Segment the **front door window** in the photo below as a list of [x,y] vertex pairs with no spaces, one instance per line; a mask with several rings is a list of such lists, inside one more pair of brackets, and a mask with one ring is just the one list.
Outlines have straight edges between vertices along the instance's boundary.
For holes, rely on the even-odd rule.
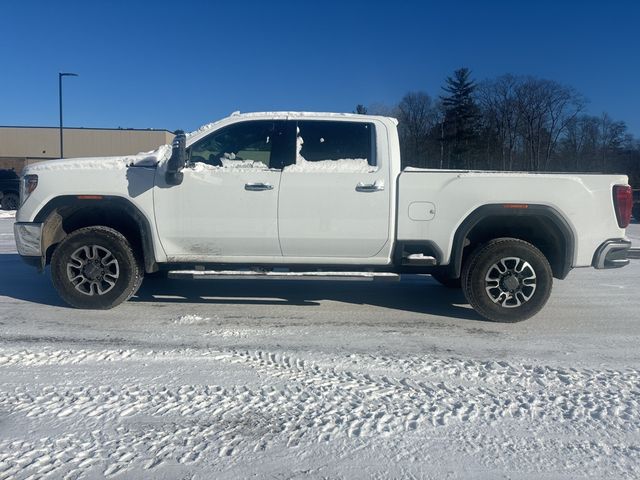
[[249,121],[235,124],[225,127],[211,134],[194,144],[190,149],[190,163],[203,163],[214,167],[233,168],[279,169],[294,156],[291,144],[287,141],[287,125],[285,121]]

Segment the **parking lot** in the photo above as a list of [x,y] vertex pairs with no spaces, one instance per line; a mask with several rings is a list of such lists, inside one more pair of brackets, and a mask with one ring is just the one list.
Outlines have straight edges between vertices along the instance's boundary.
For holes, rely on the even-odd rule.
[[[634,478],[640,466],[640,260],[621,270],[576,269],[566,281],[556,281],[550,302],[537,317],[515,325],[485,322],[469,308],[460,291],[445,289],[427,276],[412,276],[395,283],[256,280],[146,281],[136,297],[112,311],[82,311],[69,308],[60,302],[48,278],[22,263],[14,249],[11,218],[1,218],[0,231],[0,479],[36,477],[83,478],[244,478],[254,475],[277,478],[564,478],[589,477]],[[640,247],[640,225],[632,224],[627,234]]]

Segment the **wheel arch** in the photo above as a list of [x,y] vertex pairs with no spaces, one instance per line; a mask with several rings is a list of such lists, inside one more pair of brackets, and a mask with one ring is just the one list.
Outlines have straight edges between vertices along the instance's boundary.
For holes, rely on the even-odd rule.
[[147,272],[152,272],[158,270],[154,252],[152,230],[149,221],[138,208],[128,199],[116,196],[63,195],[52,199],[36,214],[34,222],[43,223],[42,240],[43,263],[48,264],[57,245],[70,233],[80,228],[96,225],[111,227],[124,235],[130,242],[135,253],[141,255]]
[[551,265],[555,279],[564,279],[571,269],[575,250],[575,236],[568,221],[554,208],[546,205],[532,204],[490,204],[479,207],[466,217],[455,232],[449,266],[449,274],[454,278],[458,278],[461,274],[463,258],[476,246],[497,237],[512,237],[527,241],[542,251]]

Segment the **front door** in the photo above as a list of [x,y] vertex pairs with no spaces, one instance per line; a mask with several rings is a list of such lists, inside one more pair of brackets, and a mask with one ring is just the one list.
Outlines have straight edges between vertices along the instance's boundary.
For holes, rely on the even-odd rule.
[[281,257],[277,220],[278,198],[282,166],[293,154],[293,140],[287,145],[286,123],[282,121],[268,121],[256,120],[236,123],[221,128],[196,142],[188,148],[189,164],[184,170],[184,180],[181,185],[168,187],[159,173],[154,192],[155,213],[159,237],[170,261],[198,260],[215,262],[238,257]]

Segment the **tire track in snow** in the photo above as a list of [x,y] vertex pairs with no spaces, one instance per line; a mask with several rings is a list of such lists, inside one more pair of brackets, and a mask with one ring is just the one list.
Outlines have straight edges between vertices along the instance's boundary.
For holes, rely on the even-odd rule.
[[[559,369],[544,366],[421,357],[400,359],[367,358],[372,367],[413,374],[409,376],[375,375],[345,367],[324,367],[284,353],[232,350],[228,352],[179,350],[160,352],[106,350],[102,351],[48,351],[35,353],[24,350],[0,354],[0,368],[139,360],[163,362],[204,358],[212,362],[246,365],[264,376],[284,381],[282,388],[266,385],[260,388],[189,385],[174,388],[132,385],[119,388],[108,386],[64,386],[1,388],[0,411],[31,422],[53,422],[80,430],[91,429],[91,434],[84,442],[72,437],[43,438],[36,442],[0,441],[0,475],[0,479],[12,478],[19,473],[41,475],[75,474],[87,468],[98,468],[103,476],[116,476],[133,463],[151,469],[166,464],[188,464],[219,457],[238,458],[279,445],[292,446],[357,437],[362,440],[445,429],[458,432],[452,448],[476,455],[478,443],[484,446],[481,455],[486,464],[510,452],[529,452],[531,459],[548,450],[566,451],[583,470],[610,464],[623,475],[637,461],[640,421],[638,371]],[[524,436],[510,438],[508,427],[514,424],[564,439],[569,432],[575,439],[536,444]],[[489,436],[478,425],[499,431],[504,428],[504,435]],[[533,461],[524,465],[532,471],[540,471]],[[118,425],[111,434],[103,432],[108,425]],[[579,436],[594,435],[591,445]]]

